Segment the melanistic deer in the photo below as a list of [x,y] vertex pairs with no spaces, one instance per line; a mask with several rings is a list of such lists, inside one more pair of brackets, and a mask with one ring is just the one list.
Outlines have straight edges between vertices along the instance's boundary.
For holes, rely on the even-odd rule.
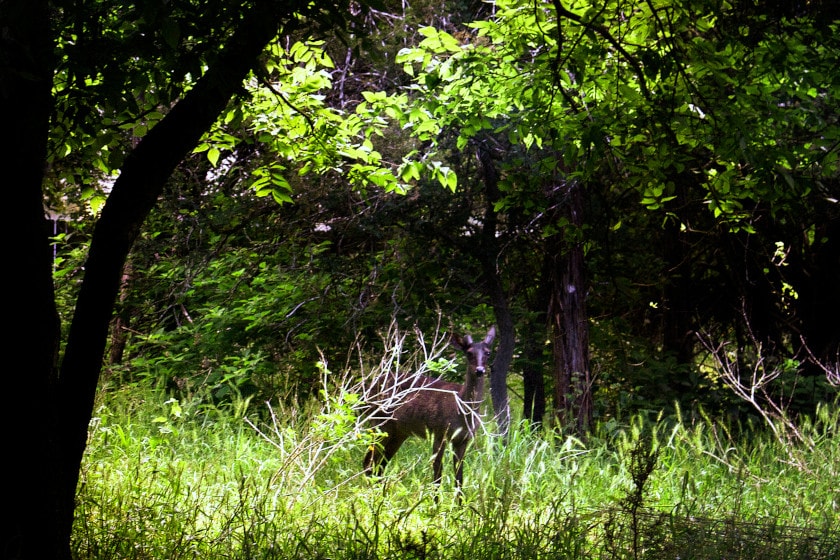
[[390,394],[390,404],[377,403],[378,411],[371,417],[380,421],[379,429],[385,434],[380,443],[371,446],[363,460],[366,474],[380,475],[388,462],[397,452],[406,439],[412,435],[422,437],[433,436],[433,467],[435,484],[439,484],[442,477],[442,462],[447,442],[451,442],[453,448],[456,486],[460,490],[463,477],[463,461],[467,446],[480,424],[479,407],[484,391],[484,377],[488,370],[488,363],[492,342],[495,336],[495,327],[491,327],[483,340],[474,343],[470,334],[462,337],[453,333],[449,344],[465,353],[467,360],[467,369],[464,383],[460,384],[416,374],[404,379],[381,380],[380,394]]

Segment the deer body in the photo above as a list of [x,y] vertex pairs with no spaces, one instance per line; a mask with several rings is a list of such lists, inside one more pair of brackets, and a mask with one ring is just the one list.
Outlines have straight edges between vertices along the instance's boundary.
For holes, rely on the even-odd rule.
[[478,409],[484,392],[484,378],[490,353],[490,347],[495,336],[495,328],[491,327],[483,341],[473,342],[469,335],[462,337],[453,334],[449,343],[466,354],[468,364],[464,383],[460,384],[418,375],[402,380],[397,380],[389,390],[402,396],[379,427],[386,435],[380,445],[372,447],[365,456],[364,467],[368,474],[379,475],[404,442],[411,436],[425,437],[431,434],[433,438],[433,461],[434,481],[439,484],[442,477],[442,462],[447,442],[453,446],[456,484],[459,489],[463,479],[463,461],[467,446],[480,422]]

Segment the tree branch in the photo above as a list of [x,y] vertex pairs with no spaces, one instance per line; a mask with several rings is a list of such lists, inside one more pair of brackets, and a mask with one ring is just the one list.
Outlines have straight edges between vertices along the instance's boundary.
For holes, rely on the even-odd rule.
[[642,67],[639,63],[604,26],[594,24],[590,21],[586,21],[580,16],[568,10],[562,5],[561,0],[552,0],[554,8],[557,13],[558,17],[562,16],[601,36],[619,53],[632,68],[637,76],[640,89],[642,94],[645,99],[650,100],[650,92],[647,86]]

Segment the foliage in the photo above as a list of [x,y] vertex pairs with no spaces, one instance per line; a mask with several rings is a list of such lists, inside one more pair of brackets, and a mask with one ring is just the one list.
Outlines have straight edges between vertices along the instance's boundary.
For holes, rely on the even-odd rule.
[[[470,24],[471,34],[424,27],[420,44],[402,49],[397,59],[415,82],[409,92],[377,97],[358,109],[393,117],[417,139],[443,151],[452,135],[458,151],[480,150],[494,144],[502,171],[501,198],[494,203],[511,238],[507,251],[551,251],[523,235],[519,223],[546,239],[558,232],[585,244],[588,262],[602,265],[620,256],[639,274],[616,277],[622,270],[591,267],[591,275],[605,285],[625,280],[622,291],[595,296],[590,305],[595,315],[612,312],[629,296],[634,302],[634,327],[644,329],[640,316],[653,318],[660,344],[682,364],[690,364],[699,348],[688,333],[711,325],[742,345],[748,343],[745,333],[754,328],[770,352],[791,356],[805,352],[790,327],[797,325],[818,348],[837,347],[838,333],[823,322],[827,305],[836,310],[836,297],[805,278],[820,255],[833,252],[829,235],[815,237],[808,232],[832,230],[837,220],[838,154],[836,107],[837,72],[825,65],[840,49],[831,27],[807,17],[774,20],[775,14],[752,13],[739,27],[734,23],[741,5],[701,3],[574,3],[567,10],[561,2],[539,5],[515,0],[497,3],[493,17]],[[587,198],[585,223],[581,228],[553,209],[567,204],[556,185],[571,181],[583,184]],[[622,246],[628,226],[645,228],[632,245]],[[818,273],[839,277],[835,259]],[[532,278],[538,276],[539,260],[526,263]],[[408,154],[419,163],[430,152]],[[800,269],[787,267],[793,254]],[[721,284],[734,288],[721,294]]]
[[[782,29],[750,42],[728,28],[730,15],[703,3],[644,3],[631,8],[618,1],[587,9],[583,2],[569,11],[558,4],[533,7],[530,2],[501,2],[493,19],[471,23],[475,35],[454,35],[431,27],[420,30],[426,38],[414,48],[405,48],[397,59],[415,79],[414,92],[420,102],[407,105],[405,95],[390,98],[385,109],[420,139],[432,142],[443,129],[454,128],[460,150],[486,130],[505,137],[512,146],[522,145],[541,166],[530,169],[547,177],[559,171],[593,185],[609,179],[615,197],[633,189],[641,205],[691,228],[695,209],[706,208],[729,229],[755,232],[759,217],[800,216],[805,207],[832,209],[823,199],[838,176],[834,89],[838,75],[825,65],[836,42],[805,39],[812,33],[822,38],[807,19],[781,23]],[[535,205],[534,212],[546,208],[536,192],[522,199],[523,178],[512,174],[499,208]],[[623,14],[613,20],[607,14]]]
[[52,207],[64,211],[86,205],[95,213],[103,204],[114,175],[120,168],[131,147],[162,119],[174,102],[191,88],[233,29],[232,22],[240,21],[242,7],[241,3],[215,0],[199,8],[192,2],[145,2],[129,5],[105,1],[88,2],[83,5],[57,4],[54,19],[58,41],[58,66],[54,80],[55,114],[50,140],[51,175],[46,185]]
[[[458,27],[476,8],[461,6],[450,18],[421,2],[401,16],[431,15],[436,28],[408,18],[401,30],[380,24],[388,68],[402,68],[405,74],[376,80],[372,74],[352,76],[362,51],[322,38],[290,36],[263,54],[263,67],[205,137],[194,157],[183,163],[131,257],[135,273],[120,305],[132,318],[125,380],[146,376],[171,384],[189,379],[190,391],[207,391],[216,398],[255,392],[257,402],[279,394],[303,399],[319,390],[316,364],[321,353],[339,362],[357,340],[377,351],[378,330],[395,316],[405,322],[427,323],[440,310],[454,322],[487,323],[474,252],[485,198],[472,152],[490,147],[502,173],[496,260],[516,318],[519,340],[532,335],[532,318],[541,312],[538,286],[545,257],[556,249],[545,240],[558,233],[585,243],[599,415],[605,420],[629,410],[658,410],[684,398],[723,412],[736,406],[715,377],[696,365],[703,360],[691,331],[745,346],[747,321],[768,352],[791,359],[802,349],[793,333],[828,333],[812,346],[831,349],[832,223],[837,220],[836,46],[833,24],[759,11],[744,14],[740,3],[496,3],[492,16]],[[159,53],[161,66],[144,61],[91,61],[82,65],[67,48],[56,91],[65,108],[55,141],[55,185],[88,184],[77,196],[63,189],[64,212],[89,216],[118,155],[158,119],[156,109],[190,87],[191,68],[201,65],[208,49],[200,30],[222,38],[225,12],[203,15],[189,26],[188,2],[141,14],[139,9],[82,14],[82,29],[98,21],[110,34],[88,34],[117,53],[141,47]],[[83,227],[59,236],[58,288],[67,318],[83,257]],[[580,180],[587,192],[586,223],[577,229],[553,209],[565,204],[550,184]],[[801,410],[812,411],[818,393],[804,394],[801,371],[789,370]],[[151,37],[117,25],[116,18],[157,27]],[[96,158],[98,171],[82,177],[73,162]],[[105,114],[107,131],[97,136],[91,120]],[[93,62],[107,66],[102,78],[91,77]],[[86,100],[72,84],[89,83]],[[164,74],[173,78],[167,87],[154,87]],[[284,204],[280,209],[253,194]]]
[[[255,142],[269,161],[253,169],[251,186],[259,196],[272,196],[277,203],[292,203],[294,191],[287,174],[294,171],[299,175],[335,173],[346,178],[352,187],[364,191],[369,185],[388,192],[394,191],[404,193],[409,186],[405,182],[419,177],[416,162],[409,166],[388,161],[375,146],[375,137],[384,138],[389,124],[382,116],[369,114],[360,109],[368,102],[374,102],[385,97],[385,92],[361,92],[364,99],[356,113],[327,105],[326,94],[333,86],[331,71],[336,67],[324,48],[324,41],[299,41],[285,49],[278,45],[272,46],[265,64],[266,76],[249,83],[249,101],[230,109],[219,125],[195,151],[207,153],[208,160],[216,167],[223,153],[230,153],[241,142]],[[442,184],[454,189],[454,176],[438,162],[430,161],[428,165]],[[247,130],[232,135],[227,129],[241,124]]]
[[[822,1],[762,6],[749,2],[550,2],[499,0],[488,17],[454,28],[477,8],[464,1],[451,19],[432,2],[413,2],[413,11],[430,13],[430,26],[388,25],[387,68],[402,65],[404,75],[360,71],[355,47],[297,32],[306,18],[336,24],[320,3],[288,4],[308,13],[294,18],[193,156],[180,167],[128,264],[112,345],[131,332],[124,364],[113,363],[91,442],[76,528],[79,557],[250,556],[306,557],[365,556],[719,556],[836,556],[836,412],[822,404],[823,392],[801,390],[819,363],[833,364],[840,349],[838,267],[838,24]],[[356,345],[375,355],[377,329],[394,318],[424,327],[438,311],[454,323],[488,323],[479,280],[495,265],[520,331],[537,349],[529,358],[544,359],[545,267],[571,245],[586,252],[601,422],[586,442],[514,431],[504,450],[486,441],[474,459],[466,509],[433,503],[422,464],[404,459],[381,488],[358,482],[357,447],[375,444],[377,434],[346,440],[357,396],[323,392],[327,410],[306,414],[324,372],[315,356],[335,358]],[[69,319],[85,262],[85,244],[118,170],[213,64],[249,3],[222,0],[118,3],[98,1],[53,4],[56,61],[46,183],[47,206],[68,225],[57,229],[54,273],[61,316]],[[764,397],[791,406],[765,420],[781,434],[794,417],[796,439],[770,438],[751,425],[731,427],[716,417],[731,404],[692,333],[709,332],[712,352],[731,339],[730,386],[746,392],[738,372],[778,372],[781,389]],[[80,392],[57,417],[78,428],[80,457],[89,409],[71,422],[92,395],[101,361],[99,340],[92,340],[87,383],[73,383],[73,366],[59,376]],[[279,394],[274,441],[262,442],[238,421],[256,403]],[[690,402],[686,417],[647,423],[677,395]],[[568,217],[568,185],[579,186],[586,198],[581,221]],[[482,173],[498,167],[500,193],[481,192]],[[47,420],[32,430],[47,448],[56,432]],[[791,547],[785,524],[815,527]],[[71,481],[76,463],[61,456],[57,471]],[[477,238],[484,231],[496,245],[493,254]],[[646,411],[624,424],[627,409]],[[376,10],[380,22],[398,20]],[[53,379],[46,365],[37,379]]]
[[[136,375],[145,368],[156,377],[166,380],[181,379],[194,389],[205,386],[215,387],[215,397],[224,397],[218,391],[234,378],[236,387],[246,384],[263,400],[279,395],[307,394],[312,388],[317,373],[312,365],[317,354],[317,340],[341,330],[341,324],[321,312],[329,300],[328,293],[336,281],[328,275],[312,268],[312,262],[297,266],[288,264],[289,245],[272,246],[261,247],[213,247],[215,259],[195,265],[193,269],[169,268],[178,262],[162,261],[155,266],[173,278],[189,278],[189,282],[174,294],[160,294],[171,301],[171,315],[149,334],[134,340],[136,358],[129,369]],[[281,370],[271,356],[285,355]],[[314,247],[310,255],[314,258],[318,251]]]
[[802,426],[815,446],[794,449],[803,461],[799,467],[777,460],[785,452],[775,438],[747,429],[741,439],[723,423],[706,418],[696,423],[680,416],[649,421],[639,417],[597,426],[588,443],[515,429],[504,449],[482,436],[469,454],[463,507],[456,504],[449,473],[440,491],[429,484],[426,443],[410,443],[381,482],[372,484],[359,476],[364,441],[311,454],[313,440],[327,443],[340,432],[325,430],[343,407],[280,409],[274,439],[268,442],[242,421],[241,409],[211,407],[185,401],[177,404],[162,393],[107,387],[94,418],[80,493],[73,550],[83,557],[259,557],[264,558],[331,557],[529,558],[559,555],[570,558],[656,558],[664,555],[703,559],[759,554],[763,558],[832,558],[840,545],[834,484],[839,463],[834,435],[838,424],[837,407],[823,407]]

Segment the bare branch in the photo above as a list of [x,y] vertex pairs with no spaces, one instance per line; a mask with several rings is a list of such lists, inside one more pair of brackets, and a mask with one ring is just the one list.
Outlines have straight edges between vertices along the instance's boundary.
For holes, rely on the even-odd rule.
[[804,337],[800,335],[800,340],[803,346],[809,357],[809,361],[823,371],[829,384],[836,388],[840,388],[840,349],[835,355],[834,364],[829,364],[825,363],[814,355]]
[[[782,404],[770,394],[769,387],[784,371],[781,366],[769,366],[761,344],[754,339],[756,361],[744,372],[736,350],[731,349],[731,343],[726,342],[714,343],[709,335],[698,333],[698,338],[701,344],[709,353],[715,363],[717,372],[729,388],[740,398],[756,410],[773,432],[775,437],[792,453],[790,445],[792,439],[811,448],[814,444],[805,438]],[[791,454],[791,460],[796,464],[801,466],[801,462],[796,460]]]

